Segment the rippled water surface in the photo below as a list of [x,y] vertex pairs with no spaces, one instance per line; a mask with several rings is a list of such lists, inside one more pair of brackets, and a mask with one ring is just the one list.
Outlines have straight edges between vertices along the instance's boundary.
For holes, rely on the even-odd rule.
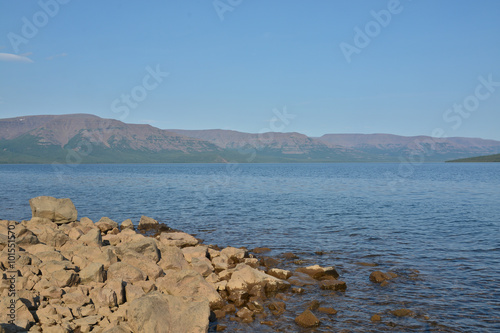
[[[285,332],[301,331],[293,322],[293,318],[304,309],[304,302],[315,299],[339,311],[336,316],[321,315],[322,325],[313,331],[394,332],[406,331],[425,332],[491,332],[500,330],[500,164],[425,164],[402,170],[398,164],[251,164],[83,165],[55,168],[50,165],[0,165],[0,218],[18,220],[30,218],[29,198],[41,195],[72,198],[80,217],[87,216],[95,221],[104,215],[120,222],[128,217],[138,224],[141,215],[147,215],[178,229],[194,234],[211,244],[253,247],[265,246],[273,249],[271,256],[293,251],[307,264],[334,265],[348,285],[346,293],[336,293],[314,290],[297,297],[298,302],[290,302],[287,309],[288,322],[282,321],[277,327]],[[374,269],[395,271],[400,276],[385,287],[372,284],[367,278]],[[406,307],[415,312],[415,316],[407,318],[394,317],[387,311]],[[275,331],[257,322],[240,330],[251,332]],[[382,324],[370,323],[370,316],[376,313],[382,314]],[[356,262],[377,263],[377,268],[361,266]],[[292,262],[282,262],[282,266],[291,269],[296,267]]]

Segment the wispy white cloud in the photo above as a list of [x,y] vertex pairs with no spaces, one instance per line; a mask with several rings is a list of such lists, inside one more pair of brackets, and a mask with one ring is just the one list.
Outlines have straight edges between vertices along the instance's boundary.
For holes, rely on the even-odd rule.
[[[23,55],[19,55],[7,53],[0,53],[0,61],[13,62],[33,63],[33,60],[29,59],[27,56]],[[31,54],[26,54],[28,55],[32,54],[30,53]]]
[[56,58],[63,57],[65,57],[69,54],[65,53],[60,53],[62,54],[58,54],[47,57],[46,60],[52,60]]

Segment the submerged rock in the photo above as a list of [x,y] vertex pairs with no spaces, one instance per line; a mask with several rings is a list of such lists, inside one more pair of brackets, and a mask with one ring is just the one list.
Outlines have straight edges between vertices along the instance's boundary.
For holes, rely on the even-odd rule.
[[347,286],[345,282],[344,281],[334,280],[326,280],[320,282],[320,288],[324,290],[344,291],[347,289]]
[[390,272],[384,273],[380,271],[375,271],[371,273],[369,277],[370,281],[374,282],[375,283],[382,283],[388,280],[390,280],[398,276],[394,273]]
[[309,328],[319,326],[320,322],[318,318],[309,310],[305,310],[304,312],[295,318],[295,323],[300,326],[305,328]]
[[395,316],[400,317],[410,316],[414,315],[413,311],[409,310],[410,309],[406,309],[402,308],[404,309],[398,309],[390,312]]

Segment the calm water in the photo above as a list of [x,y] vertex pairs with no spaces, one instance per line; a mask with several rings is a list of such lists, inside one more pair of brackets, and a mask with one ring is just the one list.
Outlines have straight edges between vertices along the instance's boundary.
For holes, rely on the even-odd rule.
[[[305,264],[335,265],[348,285],[347,293],[334,293],[315,291],[299,297],[300,302],[289,304],[287,314],[291,323],[279,326],[284,331],[300,331],[291,319],[304,308],[304,303],[314,298],[340,311],[335,317],[319,316],[323,323],[316,331],[322,332],[346,330],[360,332],[402,331],[429,332],[492,332],[500,329],[500,164],[424,164],[402,173],[399,164],[269,164],[247,165],[199,164],[152,165],[79,165],[56,170],[50,165],[0,165],[0,218],[18,220],[30,218],[29,198],[41,195],[72,198],[80,217],[87,216],[96,221],[102,216],[107,216],[119,222],[130,217],[136,224],[142,214],[158,219],[174,228],[195,234],[207,243],[248,247],[267,246],[273,249],[272,255],[290,251],[298,254]],[[359,261],[378,263],[380,271],[393,270],[400,276],[386,288],[374,285],[367,279],[373,268],[356,265]],[[403,319],[391,316],[388,311],[403,307],[413,310],[417,316]],[[259,332],[273,331],[257,323],[243,330]],[[382,314],[382,324],[371,324],[369,318],[376,313]],[[293,263],[283,263],[284,267],[294,269]],[[325,251],[324,256],[315,255],[314,251]],[[405,178],[399,178],[393,174],[403,174]]]

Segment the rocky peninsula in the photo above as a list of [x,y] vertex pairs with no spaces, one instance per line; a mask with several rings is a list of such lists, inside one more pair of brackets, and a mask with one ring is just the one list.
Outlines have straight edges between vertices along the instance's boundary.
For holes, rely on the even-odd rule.
[[[336,316],[337,310],[314,301],[307,305],[301,313],[285,316],[287,301],[295,295],[304,293],[308,286],[343,293],[347,287],[334,267],[311,266],[298,268],[293,272],[275,267],[278,260],[266,256],[258,257],[270,249],[260,247],[249,252],[246,248],[227,247],[222,249],[212,245],[205,245],[198,239],[186,233],[173,230],[144,215],[136,228],[130,219],[119,224],[106,216],[95,222],[85,217],[78,219],[78,213],[70,199],[58,199],[51,197],[38,197],[30,200],[32,219],[20,222],[0,220],[0,272],[2,276],[0,287],[0,332],[94,332],[117,333],[144,332],[206,332],[225,331],[227,322],[245,326],[256,322],[272,329],[278,321],[291,320],[296,329],[320,326],[318,315]],[[392,273],[373,272],[369,279],[376,283],[385,283],[396,276]],[[291,253],[284,253],[291,261],[296,257]],[[376,315],[371,320],[380,320],[380,316]],[[401,315],[413,315],[409,310]]]

